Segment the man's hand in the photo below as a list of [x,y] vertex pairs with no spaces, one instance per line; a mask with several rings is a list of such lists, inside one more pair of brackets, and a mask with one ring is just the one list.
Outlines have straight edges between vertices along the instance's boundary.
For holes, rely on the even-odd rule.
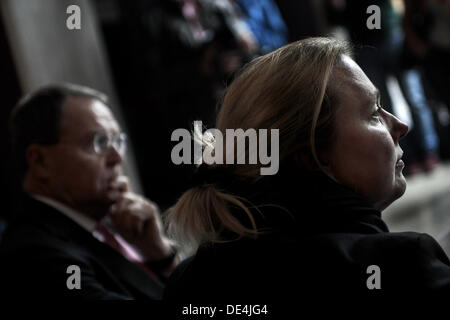
[[116,229],[124,239],[134,246],[149,263],[161,260],[170,256],[173,252],[173,248],[169,239],[165,236],[160,215],[157,207],[145,198],[129,191],[128,179],[122,175],[117,181],[116,189],[121,191],[118,195],[117,200],[111,208],[110,213],[111,219]]

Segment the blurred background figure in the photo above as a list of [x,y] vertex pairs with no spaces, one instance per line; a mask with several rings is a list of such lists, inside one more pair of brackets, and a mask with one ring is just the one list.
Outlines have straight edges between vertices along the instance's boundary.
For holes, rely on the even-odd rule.
[[[449,203],[444,200],[450,191],[450,170],[447,162],[450,157],[449,38],[449,0],[263,0],[34,0],[2,0],[0,4],[0,59],[2,74],[1,141],[5,156],[1,160],[4,178],[1,184],[5,213],[11,211],[13,189],[10,177],[9,143],[6,137],[8,114],[20,96],[46,84],[58,82],[72,82],[98,89],[111,97],[111,110],[133,143],[127,155],[126,170],[134,189],[157,202],[163,211],[174,203],[189,185],[194,165],[174,165],[170,156],[172,147],[171,134],[175,128],[191,129],[193,120],[202,120],[206,127],[214,127],[214,115],[224,90],[241,67],[255,57],[290,42],[308,37],[330,35],[353,40],[355,47],[355,58],[382,93],[382,103],[385,108],[401,115],[410,122],[411,131],[403,142],[409,186],[405,196],[391,207],[392,228],[421,230],[445,238],[446,228],[450,226]],[[69,5],[79,5],[81,12],[81,30],[68,30],[65,24],[66,10]],[[367,7],[374,4],[380,7],[381,29],[367,29],[368,16]]]
[[274,50],[286,44],[288,36],[287,32],[287,28],[276,4],[271,0],[235,0],[246,16],[245,20],[248,25],[255,36],[259,45],[261,53],[266,53]]
[[406,46],[410,59],[416,63],[423,66],[428,79],[431,83],[435,94],[449,106],[450,104],[450,96],[448,90],[448,84],[450,80],[449,68],[450,64],[448,60],[450,56],[450,38],[448,37],[450,30],[450,1],[446,0],[405,0],[405,12],[404,27],[406,39]]
[[305,0],[301,1],[285,0],[275,0],[287,27],[288,31],[288,38],[290,42],[302,39],[308,37],[321,36],[327,34],[328,30],[328,23],[326,15],[326,1],[322,0]]
[[449,90],[450,76],[450,31],[450,1],[420,0],[405,0],[405,12],[403,20],[403,28],[405,36],[405,58],[409,63],[422,69],[425,77],[425,83],[426,94],[430,104],[433,108],[435,112],[435,119],[437,128],[440,133],[441,145],[441,155],[447,159],[450,157],[449,122],[450,94]]

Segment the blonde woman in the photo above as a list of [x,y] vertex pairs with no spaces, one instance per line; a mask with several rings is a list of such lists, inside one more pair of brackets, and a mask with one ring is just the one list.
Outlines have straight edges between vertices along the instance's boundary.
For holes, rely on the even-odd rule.
[[[166,297],[186,301],[207,300],[224,302],[296,297],[299,291],[321,295],[339,293],[376,294],[400,291],[413,292],[420,290],[450,290],[450,263],[440,246],[428,235],[413,233],[391,233],[381,218],[381,212],[404,193],[407,184],[402,173],[404,166],[399,140],[409,131],[407,126],[382,108],[378,91],[352,58],[346,44],[327,38],[312,38],[290,44],[251,62],[234,81],[228,89],[217,117],[217,129],[224,133],[226,129],[279,129],[279,172],[274,175],[260,175],[261,164],[228,164],[201,165],[192,188],[184,193],[167,216],[168,229],[180,245],[190,249],[193,255],[182,264],[174,274],[166,292]],[[224,148],[224,154],[237,152]]]

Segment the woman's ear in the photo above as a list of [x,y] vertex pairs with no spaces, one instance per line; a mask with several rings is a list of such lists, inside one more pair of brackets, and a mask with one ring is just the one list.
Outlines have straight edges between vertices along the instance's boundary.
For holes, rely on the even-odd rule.
[[296,165],[300,168],[305,169],[311,171],[316,171],[323,170],[329,176],[333,179],[336,180],[334,173],[332,164],[329,157],[329,153],[323,153],[318,156],[320,156],[319,160],[320,160],[321,167],[320,168],[313,156],[310,152],[299,152],[294,157]]
[[326,170],[327,172],[331,173],[332,169],[331,161],[330,156],[328,151],[322,151],[319,156],[319,158],[322,168]]
[[331,154],[329,151],[325,151],[327,152],[322,152],[322,154],[320,156],[321,165],[323,170],[329,177],[336,181],[338,181],[336,178],[332,159]]
[[37,178],[47,178],[50,174],[49,159],[48,150],[45,146],[34,144],[27,147],[26,154],[26,159],[28,167],[28,172],[30,172]]

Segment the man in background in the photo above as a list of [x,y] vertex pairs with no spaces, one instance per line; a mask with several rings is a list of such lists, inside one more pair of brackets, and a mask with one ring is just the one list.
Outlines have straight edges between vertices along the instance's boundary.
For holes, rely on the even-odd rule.
[[156,205],[131,191],[122,167],[126,144],[126,138],[108,106],[106,97],[95,90],[81,86],[64,84],[42,88],[22,99],[12,112],[11,125],[13,149],[23,189],[20,205],[6,231],[0,249],[0,281],[2,294],[8,297],[32,297],[36,299],[80,298],[93,300],[102,299],[160,299],[166,278],[175,267],[179,259],[171,242],[164,234],[160,216]]

